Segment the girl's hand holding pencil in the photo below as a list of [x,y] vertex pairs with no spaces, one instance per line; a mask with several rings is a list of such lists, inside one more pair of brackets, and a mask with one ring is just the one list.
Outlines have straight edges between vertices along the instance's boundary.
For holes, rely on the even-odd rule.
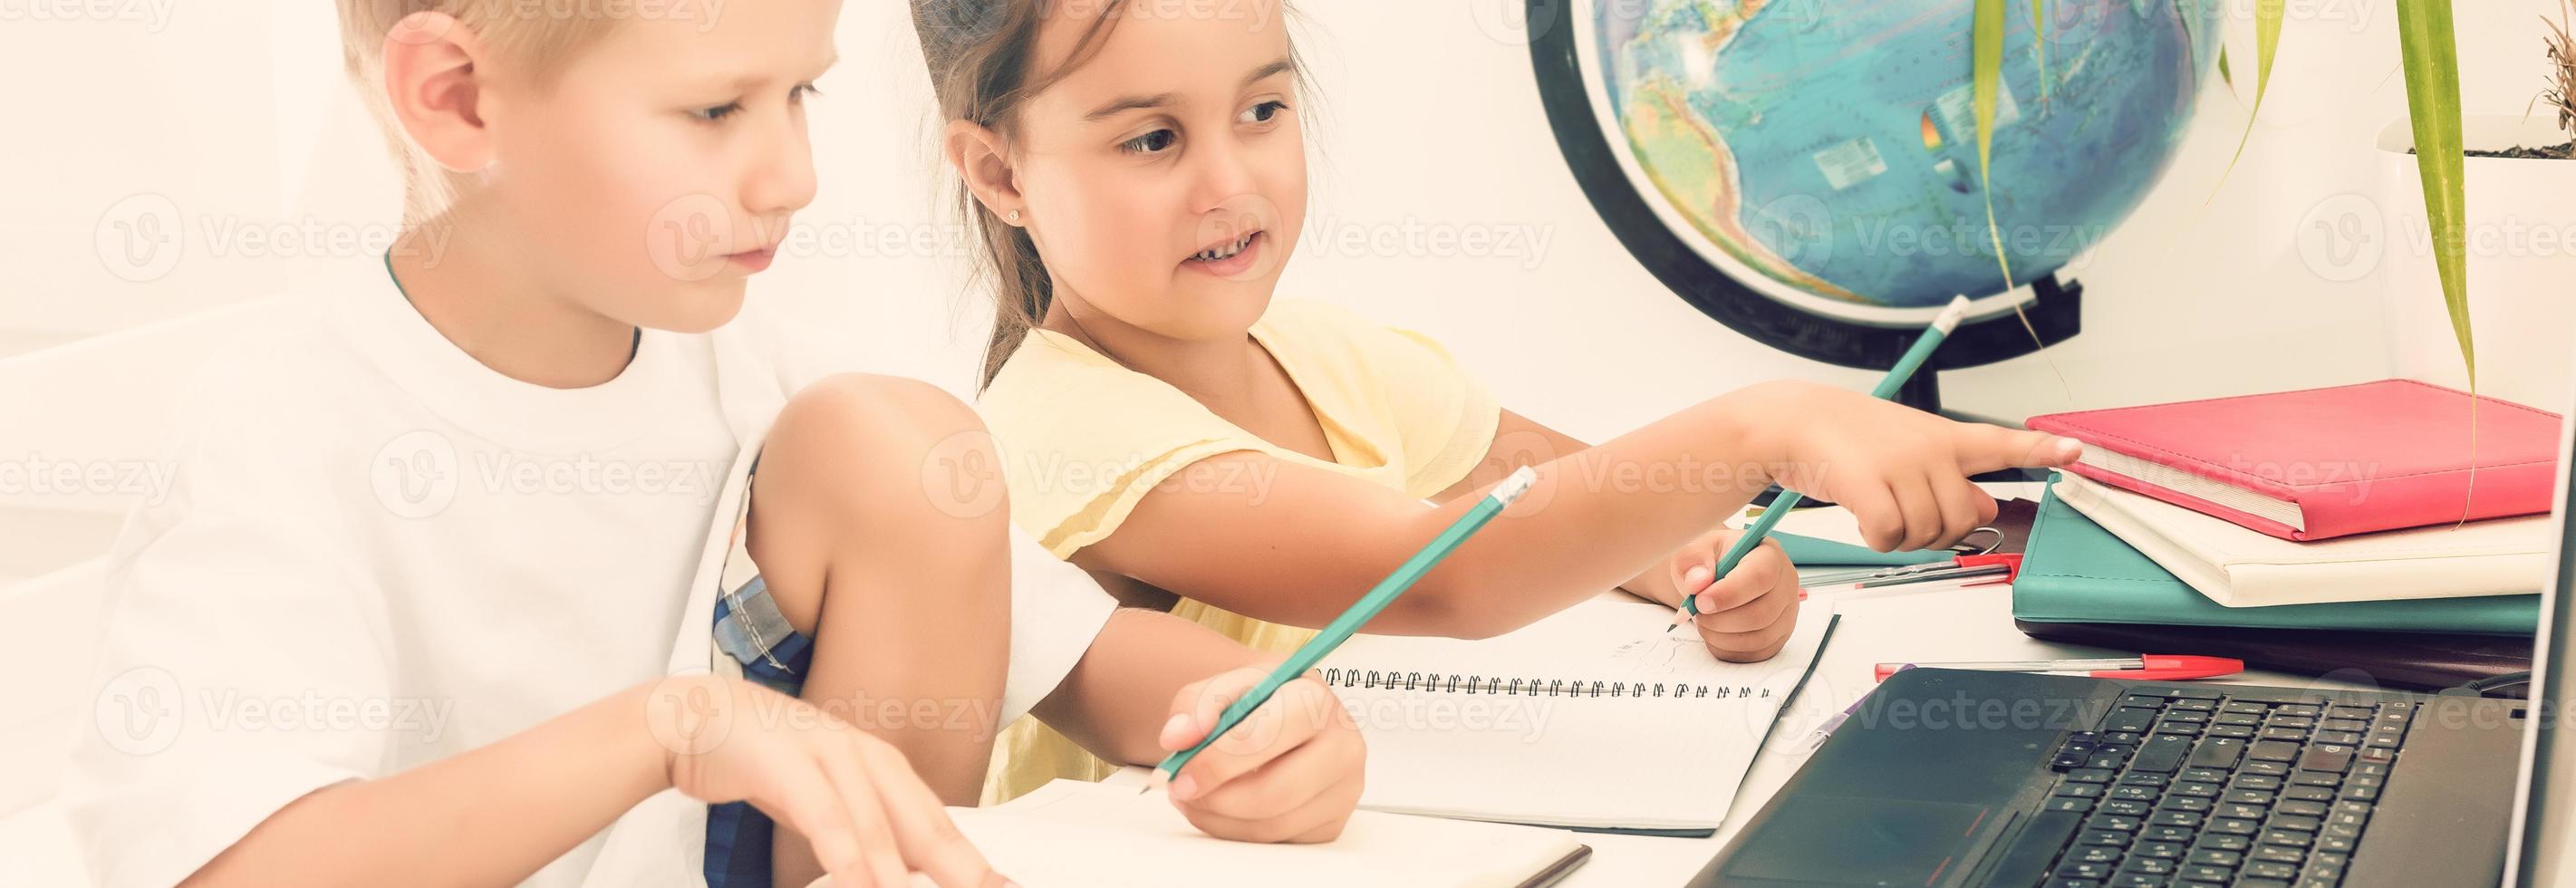
[[1675,552],[1666,565],[1676,590],[1683,596],[1697,596],[1694,624],[1704,644],[1717,659],[1734,662],[1756,662],[1768,659],[1784,646],[1796,624],[1801,586],[1795,567],[1776,540],[1765,539],[1730,572],[1712,583],[1713,569],[1722,555],[1748,531],[1721,527]]
[[[2083,451],[2079,442],[2043,433],[1954,421],[1866,395],[1810,383],[1773,381],[1729,394],[1753,414],[1784,417],[1771,427],[1747,432],[1746,448],[1786,491],[1751,528],[1715,531],[1677,552],[1670,564],[1676,590],[1683,598],[1673,626],[1695,621],[1714,654],[1725,659],[1759,661],[1775,653],[1795,619],[1796,577],[1787,557],[1764,535],[1808,491],[1851,511],[1869,547],[1879,552],[1950,547],[1996,517],[1998,505],[1968,476],[2013,467],[2058,468],[2075,463]],[[1739,612],[1712,623],[1711,607]],[[1751,567],[1763,575],[1739,579]]]
[[[1285,659],[1269,669],[1240,669],[1183,690],[1175,701],[1176,714],[1159,740],[1171,753],[1150,775],[1147,791],[1164,786],[1193,823],[1215,835],[1264,841],[1328,841],[1338,835],[1361,794],[1364,755],[1356,728],[1331,692],[1307,673],[1535,484],[1534,470],[1519,468]],[[1256,822],[1243,821],[1240,813],[1292,812]],[[1249,773],[1253,781],[1236,794],[1223,791]]]
[[[1773,527],[1809,492],[1849,509],[1871,547],[1879,552],[1951,546],[1996,516],[1997,505],[1969,476],[2014,467],[2060,468],[2078,461],[2083,451],[2079,442],[2042,433],[1957,422],[1889,402],[1962,320],[1971,302],[1963,296],[1953,300],[1867,396],[1812,383],[1776,382],[1749,387],[1727,396],[1734,413],[1774,420],[1744,425],[1741,445],[1766,468],[1768,480],[1784,490],[1712,565],[1711,575],[1725,579],[1743,566]],[[1683,597],[1673,628],[1704,613],[1697,596]]]
[[[1216,837],[1242,841],[1307,843],[1328,842],[1338,837],[1354,811],[1362,791],[1365,748],[1358,729],[1336,695],[1312,676],[1285,683],[1252,713],[1187,762],[1168,785],[1169,798],[1193,825]],[[1223,673],[1183,688],[1173,701],[1173,714],[1159,738],[1163,748],[1175,752],[1193,747],[1218,723],[1225,707],[1257,686],[1271,669],[1247,667]]]

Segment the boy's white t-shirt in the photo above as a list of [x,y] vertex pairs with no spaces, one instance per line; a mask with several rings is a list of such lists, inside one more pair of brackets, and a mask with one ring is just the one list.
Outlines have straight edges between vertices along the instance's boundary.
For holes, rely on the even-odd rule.
[[[298,290],[294,319],[242,343],[201,375],[175,422],[170,495],[131,516],[110,557],[96,727],[77,750],[64,790],[92,875],[104,886],[174,885],[293,799],[338,781],[385,776],[507,737],[620,690],[670,674],[732,668],[711,644],[712,607],[749,460],[799,378],[792,338],[754,313],[708,335],[644,331],[634,361],[612,382],[569,391],[520,383],[480,365],[413,311],[379,261],[345,262]],[[1013,634],[1002,722],[1017,718],[1057,685],[1105,623],[1115,604],[1086,576],[1015,533]],[[705,805],[666,790],[542,870],[527,885],[701,885]]]

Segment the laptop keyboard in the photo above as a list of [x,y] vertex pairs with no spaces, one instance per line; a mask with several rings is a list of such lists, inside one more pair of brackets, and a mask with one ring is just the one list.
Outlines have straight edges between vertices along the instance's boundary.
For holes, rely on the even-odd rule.
[[2241,700],[2218,688],[2135,689],[2124,695],[2096,730],[2070,733],[2049,764],[2058,773],[2051,795],[2002,857],[1988,884],[2058,888],[2146,888],[2224,886],[2243,888],[2331,888],[2339,884],[2376,805],[2415,707],[2412,702],[2284,702],[2277,694]]

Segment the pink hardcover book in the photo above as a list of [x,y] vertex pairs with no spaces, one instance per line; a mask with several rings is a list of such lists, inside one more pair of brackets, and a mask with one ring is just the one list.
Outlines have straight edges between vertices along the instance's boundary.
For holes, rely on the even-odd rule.
[[2471,491],[2470,395],[2456,390],[2409,380],[2387,380],[2354,385],[2032,417],[2026,427],[2080,440],[2087,452],[2071,472],[2222,518],[2275,537],[2303,541],[2452,522],[2544,513],[2552,507],[2561,421],[2558,415],[2494,398],[2478,397],[2475,486]]

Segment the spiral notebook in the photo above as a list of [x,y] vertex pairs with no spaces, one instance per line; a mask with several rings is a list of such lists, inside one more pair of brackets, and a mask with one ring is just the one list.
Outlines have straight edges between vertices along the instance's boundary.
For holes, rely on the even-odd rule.
[[1743,665],[1718,661],[1688,629],[1664,635],[1671,611],[1651,604],[1594,600],[1514,632],[1484,640],[1360,635],[1348,642],[1316,670],[1355,715],[1370,749],[1362,807],[1375,811],[1595,830],[1683,836],[1709,836],[1720,825],[1750,764],[1779,714],[1808,677],[1835,621],[1828,608],[1804,606],[1790,641],[1771,660]]
[[1315,844],[1264,844],[1218,840],[1191,826],[1162,793],[1139,795],[1134,788],[1060,779],[1015,800],[989,808],[951,808],[950,815],[999,873],[1028,888],[1143,888],[1220,885],[1242,888],[1379,885],[1538,888],[1558,882],[1587,861],[1592,852],[1570,833],[1501,824],[1469,823],[1362,811],[1354,815],[1334,842]]

